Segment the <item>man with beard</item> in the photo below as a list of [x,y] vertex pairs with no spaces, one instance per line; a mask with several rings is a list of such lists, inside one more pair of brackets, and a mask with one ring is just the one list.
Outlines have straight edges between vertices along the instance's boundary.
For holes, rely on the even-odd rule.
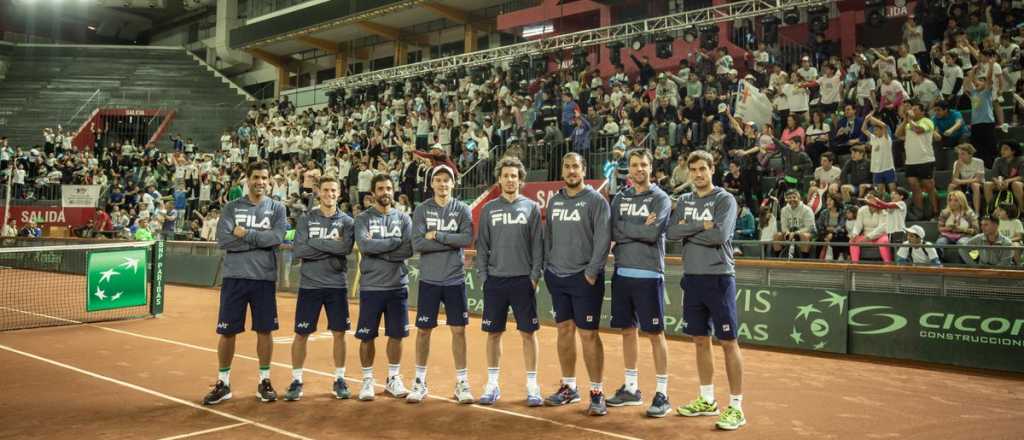
[[637,359],[638,353],[638,327],[650,339],[655,364],[656,392],[647,413],[649,417],[664,417],[671,409],[667,394],[668,380],[667,343],[664,334],[664,278],[665,230],[671,210],[671,202],[667,194],[651,181],[652,157],[647,149],[637,148],[628,154],[629,177],[634,185],[618,193],[611,203],[611,226],[615,267],[612,283],[611,327],[622,331],[625,372],[625,383],[608,402],[608,406],[637,406],[643,404],[638,385]]
[[217,227],[218,247],[225,250],[217,332],[220,336],[218,346],[219,373],[217,382],[203,400],[205,405],[213,405],[231,398],[230,369],[235,350],[235,336],[244,330],[247,307],[251,308],[253,316],[252,329],[257,332],[257,349],[259,364],[258,398],[264,402],[275,401],[277,396],[270,382],[270,366],[273,348],[272,331],[278,328],[275,288],[277,273],[276,249],[282,242],[288,226],[286,208],[268,196],[269,190],[270,165],[261,161],[252,164],[247,168],[248,194],[226,204]]
[[487,346],[488,382],[479,401],[480,405],[492,405],[500,398],[499,379],[500,373],[501,339],[505,330],[509,307],[513,311],[523,343],[523,353],[527,379],[527,406],[535,407],[543,404],[540,388],[537,382],[537,344],[536,331],[539,327],[535,293],[540,278],[543,259],[543,243],[540,207],[519,193],[526,176],[525,166],[518,159],[505,157],[495,168],[502,196],[485,204],[480,216],[479,229],[476,242],[477,254],[475,265],[484,290],[483,331],[488,333]]
[[418,330],[416,344],[416,379],[406,401],[417,403],[427,395],[426,376],[431,332],[437,325],[437,318],[441,303],[445,306],[446,320],[452,334],[452,351],[456,373],[455,396],[459,403],[473,403],[473,398],[468,383],[465,327],[468,323],[468,309],[465,279],[463,248],[469,246],[472,240],[472,215],[469,207],[464,203],[451,197],[455,177],[452,169],[446,165],[439,165],[431,171],[431,186],[433,190],[433,197],[417,207],[413,215],[413,249],[420,253],[420,278],[416,324]]
[[360,353],[363,381],[358,400],[367,401],[375,399],[375,382],[373,376],[373,365],[375,354],[375,341],[382,314],[385,321],[385,334],[388,338],[387,348],[388,368],[386,391],[394,397],[403,398],[408,395],[400,374],[400,367],[402,339],[407,336],[407,327],[408,268],[404,261],[413,255],[411,218],[393,206],[394,183],[388,174],[380,174],[373,177],[370,183],[373,199],[373,204],[357,216],[355,222],[355,239],[363,256],[360,265],[361,276],[359,289],[360,305],[356,337],[361,340]]
[[610,244],[609,217],[609,205],[602,195],[584,183],[586,165],[582,155],[571,152],[562,157],[562,173],[565,187],[549,200],[545,230],[545,280],[552,299],[558,333],[557,344],[563,378],[559,391],[545,399],[545,405],[556,406],[578,402],[580,398],[575,379],[576,353],[575,334],[578,327],[583,348],[584,359],[591,381],[589,415],[605,415],[607,411],[603,390],[603,345],[598,332],[604,295],[604,268]]
[[668,240],[682,240],[685,278],[680,282],[683,290],[683,319],[687,323],[684,332],[694,338],[700,389],[699,397],[676,410],[680,415],[693,417],[720,414],[712,382],[714,371],[710,333],[713,327],[716,338],[722,343],[730,387],[730,403],[715,425],[722,430],[735,430],[747,423],[741,409],[742,397],[742,358],[737,341],[738,322],[736,305],[735,266],[731,241],[737,216],[737,203],[734,197],[722,188],[715,187],[712,182],[715,166],[711,155],[703,151],[695,151],[689,155],[686,161],[695,190],[682,196],[678,202],[667,232]]
[[294,257],[301,260],[299,289],[295,317],[295,334],[292,345],[292,370],[293,380],[285,396],[286,401],[299,400],[303,394],[303,366],[306,355],[306,347],[309,335],[316,332],[321,309],[325,311],[328,322],[327,327],[333,334],[333,352],[336,374],[333,391],[337,399],[346,399],[351,396],[344,378],[346,346],[344,333],[350,329],[349,312],[347,298],[347,255],[351,253],[354,241],[354,219],[337,209],[337,203],[340,192],[340,184],[334,176],[323,176],[317,182],[319,206],[300,216],[297,222],[293,251]]

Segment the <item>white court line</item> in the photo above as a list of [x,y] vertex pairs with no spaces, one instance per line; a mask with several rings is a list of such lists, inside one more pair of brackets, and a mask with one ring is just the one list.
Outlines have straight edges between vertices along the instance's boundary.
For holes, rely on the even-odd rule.
[[[493,407],[473,404],[466,406],[492,412],[545,422],[561,427],[581,430],[624,440],[643,440],[640,438],[586,427],[513,411],[505,410]],[[3,309],[74,323],[80,323],[86,326],[116,333],[185,347],[208,352],[216,353],[217,350],[184,342],[141,334],[119,329],[107,327],[61,318],[0,306]],[[325,372],[304,367],[304,371],[314,374],[331,378],[336,377],[334,373]],[[453,403],[458,403],[453,399],[438,395],[428,394],[428,397]],[[258,358],[235,353],[235,357],[258,362]],[[270,362],[275,366],[290,369],[292,365],[279,362]],[[347,381],[354,383],[362,383],[361,379],[345,377]],[[384,388],[384,385],[377,384],[377,388]]]
[[266,430],[297,439],[308,440],[312,439],[295,433],[224,412],[216,410],[144,387],[116,379],[54,360],[19,350],[0,344],[0,349],[73,371],[98,379],[109,382],[189,407],[208,412],[233,420],[258,427]]
[[165,437],[157,440],[176,440],[183,439],[196,436],[203,435],[210,433],[222,431],[248,425],[250,424],[247,422],[240,423],[213,428],[205,430],[188,433],[169,437]]

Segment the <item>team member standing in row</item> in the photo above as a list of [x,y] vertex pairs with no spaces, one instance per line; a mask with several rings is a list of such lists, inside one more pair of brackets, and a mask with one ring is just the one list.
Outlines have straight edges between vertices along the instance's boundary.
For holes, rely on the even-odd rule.
[[297,222],[293,249],[294,257],[301,260],[299,285],[295,316],[295,334],[292,345],[292,369],[293,381],[285,395],[285,401],[299,400],[303,394],[303,370],[308,336],[317,330],[321,308],[325,311],[327,318],[327,328],[331,331],[333,339],[333,355],[336,373],[333,391],[337,399],[349,399],[350,392],[344,379],[346,349],[345,334],[350,328],[349,309],[347,299],[347,256],[351,253],[354,242],[354,219],[336,208],[341,186],[337,179],[331,176],[320,177],[317,183],[319,206],[300,216]]
[[671,211],[671,202],[667,194],[651,181],[652,157],[647,149],[634,149],[628,154],[629,174],[633,186],[617,194],[612,202],[610,226],[612,233],[615,273],[612,280],[612,312],[611,327],[622,329],[625,383],[607,403],[610,407],[642,405],[642,397],[638,387],[637,359],[638,355],[638,339],[637,326],[650,339],[655,364],[656,392],[646,415],[653,417],[664,417],[671,409],[667,394],[668,378],[667,343],[664,334],[664,282],[665,232]]
[[412,229],[410,217],[393,207],[394,184],[389,175],[379,174],[371,179],[371,188],[374,204],[356,217],[355,224],[355,237],[361,253],[360,305],[356,337],[361,340],[360,351],[363,379],[359,400],[373,400],[375,396],[373,369],[375,350],[374,340],[377,336],[382,314],[385,321],[385,335],[388,339],[387,345],[388,373],[386,391],[395,397],[404,398],[409,394],[399,373],[402,350],[402,339],[407,336],[408,269],[405,260],[412,256]]
[[477,254],[475,265],[484,290],[483,331],[488,333],[487,345],[488,381],[479,403],[483,405],[493,405],[500,397],[499,378],[500,374],[501,338],[505,330],[509,306],[513,311],[523,343],[523,354],[527,378],[527,405],[538,406],[543,404],[536,371],[538,354],[536,332],[539,326],[535,295],[543,264],[543,241],[540,209],[536,203],[519,194],[526,177],[525,166],[516,158],[505,157],[495,167],[502,196],[485,204],[480,217],[476,242]]
[[252,329],[257,332],[257,349],[259,368],[258,398],[264,402],[276,401],[277,395],[270,382],[270,367],[273,349],[272,332],[278,328],[275,288],[277,269],[276,250],[283,241],[288,224],[285,206],[269,197],[270,165],[261,161],[250,164],[247,170],[248,194],[225,205],[217,227],[217,247],[226,251],[222,267],[223,281],[221,291],[217,332],[220,336],[217,349],[219,365],[218,380],[213,389],[204,397],[203,403],[209,405],[217,404],[232,397],[230,386],[230,370],[235,350],[235,336],[244,330],[247,308],[251,308],[253,316]]
[[726,430],[735,430],[747,423],[742,411],[742,356],[736,339],[738,326],[736,303],[735,266],[731,241],[737,215],[737,204],[734,197],[726,191],[713,185],[712,178],[715,169],[712,155],[703,151],[695,151],[688,156],[687,165],[695,191],[682,196],[679,200],[668,231],[668,239],[683,241],[684,278],[681,283],[683,291],[683,318],[686,323],[685,333],[692,336],[695,344],[697,369],[700,382],[700,393],[698,398],[677,409],[678,414],[685,416],[719,415],[712,382],[714,371],[710,333],[713,325],[715,335],[722,345],[730,388],[730,405],[719,417],[716,427]]
[[557,338],[558,354],[563,377],[560,389],[545,400],[545,404],[552,406],[574,403],[580,400],[575,377],[576,351],[576,329],[579,329],[585,364],[591,381],[589,415],[605,415],[607,411],[603,388],[603,368],[604,358],[603,345],[598,332],[604,293],[604,269],[610,244],[609,217],[609,205],[602,195],[584,183],[586,165],[582,156],[573,152],[562,157],[562,176],[565,186],[549,200],[545,230],[545,281],[551,296],[558,333]]
[[434,193],[432,198],[417,206],[413,215],[413,249],[420,253],[419,266],[419,288],[416,325],[418,329],[416,343],[416,376],[412,390],[407,397],[407,401],[414,403],[421,401],[427,394],[426,376],[432,330],[436,327],[440,304],[444,304],[447,324],[452,332],[452,348],[456,373],[455,399],[460,403],[470,403],[474,401],[468,382],[465,327],[468,323],[468,309],[464,265],[464,248],[470,245],[472,238],[472,215],[468,205],[451,197],[455,178],[454,171],[446,165],[439,165],[432,171],[431,184]]

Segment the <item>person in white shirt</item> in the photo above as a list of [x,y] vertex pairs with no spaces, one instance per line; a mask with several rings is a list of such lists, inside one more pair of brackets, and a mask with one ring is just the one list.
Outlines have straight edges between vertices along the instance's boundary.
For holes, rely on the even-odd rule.
[[917,247],[903,246],[898,249],[895,262],[903,264],[916,264],[936,266],[943,266],[937,252],[932,243],[925,241],[925,232],[923,228],[917,224],[906,229],[907,241],[903,244],[916,245],[922,245],[926,247]]
[[809,94],[807,88],[805,88],[798,73],[791,74],[791,81],[783,86],[782,92],[786,96],[789,113],[797,116],[799,120],[804,118],[804,114],[809,110]]
[[831,152],[827,152],[821,155],[820,162],[821,165],[814,170],[813,176],[818,188],[826,190],[830,193],[837,194],[839,190],[839,185],[841,182],[841,169],[833,165],[835,161],[835,157]]
[[927,49],[923,37],[923,27],[915,22],[915,15],[909,15],[903,27],[903,40],[910,53],[916,56],[920,56],[927,53]]
[[[775,234],[774,241],[810,242],[815,235],[816,225],[814,214],[811,208],[802,202],[798,190],[790,188],[784,195],[786,204],[780,209],[780,230]],[[810,250],[810,245],[800,244],[799,249],[806,257]],[[783,244],[773,244],[773,249],[777,255],[783,251]]]
[[870,161],[870,167],[873,182],[878,192],[895,191],[896,187],[896,177],[893,154],[893,147],[892,132],[884,122],[874,116],[874,112],[870,112],[864,119],[862,126],[862,132],[868,137],[871,148]]
[[[933,137],[935,126],[931,119],[926,116],[920,103],[915,101],[901,107],[902,120],[896,132],[896,136],[905,140],[906,164],[905,170],[908,182],[913,193],[914,206],[923,213],[924,219],[931,219],[939,212],[938,198],[935,192],[935,182],[933,177],[935,161],[933,145]],[[923,193],[929,193],[930,204],[928,208],[924,207]]]
[[16,220],[12,218],[8,223],[4,225],[2,231],[0,231],[0,237],[7,238],[16,237],[18,232]]
[[816,80],[819,88],[819,106],[818,110],[827,115],[833,115],[838,110],[838,106],[842,98],[843,94],[842,75],[832,64],[825,64],[823,68],[823,75]]
[[947,53],[943,56],[942,71],[942,82],[941,93],[946,100],[961,95],[964,78],[964,71],[955,57],[952,53]]
[[225,129],[220,139],[221,145],[221,152],[225,153],[229,152],[232,147],[232,138],[229,130]]
[[906,45],[901,45],[898,50],[899,57],[897,60],[897,70],[900,79],[905,82],[909,82],[912,73],[920,69],[917,59],[914,54],[910,53]]
[[805,82],[809,82],[817,80],[819,74],[817,68],[811,65],[810,57],[806,56],[801,58],[801,66],[797,70],[798,78],[793,81],[795,82],[801,83]]
[[981,212],[981,204],[984,178],[986,172],[983,160],[974,156],[976,151],[973,145],[966,143],[956,146],[958,158],[953,164],[953,168],[949,185],[947,189],[947,193],[958,190],[972,194],[974,212]]
[[[866,242],[878,244],[884,246],[879,247],[879,252],[882,257],[883,261],[887,263],[892,261],[892,254],[891,250],[887,245],[889,240],[885,215],[879,208],[874,205],[868,204],[858,209],[855,222],[850,234],[850,254],[852,262],[859,262],[861,257],[861,248],[855,244],[858,244]],[[869,193],[869,197],[873,196]]]
[[938,87],[931,79],[926,76],[919,70],[915,70],[911,75],[911,79],[913,83],[913,91],[914,99],[921,103],[924,108],[930,109],[940,96],[940,92]]

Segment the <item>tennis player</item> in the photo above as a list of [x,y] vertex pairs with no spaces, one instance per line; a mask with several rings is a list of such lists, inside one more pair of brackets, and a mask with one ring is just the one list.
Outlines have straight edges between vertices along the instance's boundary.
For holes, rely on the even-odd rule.
[[251,308],[253,316],[252,329],[257,332],[257,349],[259,364],[259,377],[257,396],[263,402],[273,402],[278,397],[270,382],[270,368],[273,346],[272,331],[278,329],[275,287],[278,269],[276,251],[283,240],[288,226],[286,207],[269,197],[270,166],[267,162],[259,161],[249,165],[247,169],[248,194],[226,204],[218,222],[216,235],[219,248],[226,251],[222,267],[223,281],[220,295],[219,314],[216,332],[220,335],[217,349],[219,364],[218,380],[211,391],[203,399],[203,404],[212,405],[231,398],[230,371],[235,349],[235,336],[244,330],[247,308]]
[[416,324],[417,329],[416,350],[416,375],[412,390],[407,397],[409,403],[419,403],[428,393],[426,379],[431,333],[438,323],[438,312],[443,302],[446,313],[446,322],[451,331],[452,341],[452,352],[456,372],[455,399],[460,403],[468,404],[474,401],[468,382],[465,327],[468,323],[468,309],[464,265],[464,248],[471,244],[473,229],[471,210],[466,204],[451,197],[454,185],[455,173],[448,165],[437,165],[432,172],[431,185],[434,195],[415,209],[413,216],[413,249],[420,253],[419,266],[419,288]]
[[303,394],[303,367],[308,337],[317,330],[322,308],[327,316],[327,328],[331,331],[333,339],[333,354],[336,373],[332,391],[337,399],[349,399],[350,392],[344,379],[346,350],[345,332],[351,328],[347,298],[347,256],[351,253],[354,241],[354,219],[337,209],[337,203],[340,192],[340,183],[334,176],[323,176],[317,182],[319,205],[298,218],[293,249],[294,257],[301,260],[298,296],[296,305],[294,337],[292,345],[292,373],[293,379],[285,396],[286,401],[299,400]]
[[719,415],[719,408],[716,400],[712,381],[714,370],[710,335],[712,330],[722,345],[730,388],[730,406],[720,414],[716,426],[724,430],[736,430],[746,423],[742,408],[742,356],[736,339],[738,324],[736,304],[735,267],[731,242],[737,214],[737,203],[730,193],[713,185],[712,178],[715,169],[712,156],[704,151],[695,151],[688,156],[687,164],[695,191],[682,196],[678,202],[668,230],[668,239],[683,241],[684,277],[680,283],[683,290],[683,317],[686,324],[684,332],[692,336],[695,343],[697,367],[700,383],[700,393],[698,398],[676,409],[680,415],[693,417]]

